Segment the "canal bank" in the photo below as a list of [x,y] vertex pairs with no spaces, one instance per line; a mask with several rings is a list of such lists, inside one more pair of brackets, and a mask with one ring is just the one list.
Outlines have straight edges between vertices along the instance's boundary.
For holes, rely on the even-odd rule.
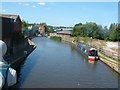
[[[98,49],[98,54],[100,58],[100,62],[101,61],[109,67],[115,71],[120,74],[120,64],[119,60],[114,60],[110,58],[105,55],[103,55]],[[76,46],[76,42],[72,42],[74,41],[74,38],[69,38],[71,37],[67,38],[69,37],[62,37],[62,40],[66,42],[68,42]]]
[[98,55],[99,53],[100,59],[100,60],[108,66],[115,71],[120,74],[120,64],[119,60],[114,60],[110,58],[107,57],[99,52]]

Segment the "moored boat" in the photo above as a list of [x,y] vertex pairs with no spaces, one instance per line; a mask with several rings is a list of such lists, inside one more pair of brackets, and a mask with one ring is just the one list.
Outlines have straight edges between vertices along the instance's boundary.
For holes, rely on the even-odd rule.
[[98,53],[97,49],[88,47],[87,45],[80,43],[78,43],[77,46],[84,56],[86,56],[88,60],[93,61],[95,61],[99,59]]
[[88,56],[88,60],[94,61],[99,59],[97,49],[93,48],[92,47],[89,51]]

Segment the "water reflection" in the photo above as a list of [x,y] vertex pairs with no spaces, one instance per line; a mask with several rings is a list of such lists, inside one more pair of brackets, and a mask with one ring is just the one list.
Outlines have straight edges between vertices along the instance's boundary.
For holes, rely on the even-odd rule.
[[88,60],[88,61],[90,64],[94,64],[95,62],[96,61],[92,61]]

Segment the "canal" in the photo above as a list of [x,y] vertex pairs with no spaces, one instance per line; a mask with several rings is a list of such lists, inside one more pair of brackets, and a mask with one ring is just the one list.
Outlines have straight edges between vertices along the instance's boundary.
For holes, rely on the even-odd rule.
[[18,81],[16,85],[13,87],[20,88],[118,88],[118,74],[111,69],[100,61],[94,62],[96,63],[89,62],[81,55],[78,49],[74,46],[68,43],[64,42],[60,42],[51,40],[47,38],[35,37],[37,38],[33,38],[33,43],[34,41],[37,46],[36,49],[28,56],[20,66],[18,70],[19,74],[18,77]]

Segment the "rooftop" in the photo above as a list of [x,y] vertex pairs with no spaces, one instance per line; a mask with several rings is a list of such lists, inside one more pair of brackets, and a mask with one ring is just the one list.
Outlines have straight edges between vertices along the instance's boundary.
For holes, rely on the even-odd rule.
[[0,17],[8,18],[16,20],[19,15],[7,14],[0,14]]

